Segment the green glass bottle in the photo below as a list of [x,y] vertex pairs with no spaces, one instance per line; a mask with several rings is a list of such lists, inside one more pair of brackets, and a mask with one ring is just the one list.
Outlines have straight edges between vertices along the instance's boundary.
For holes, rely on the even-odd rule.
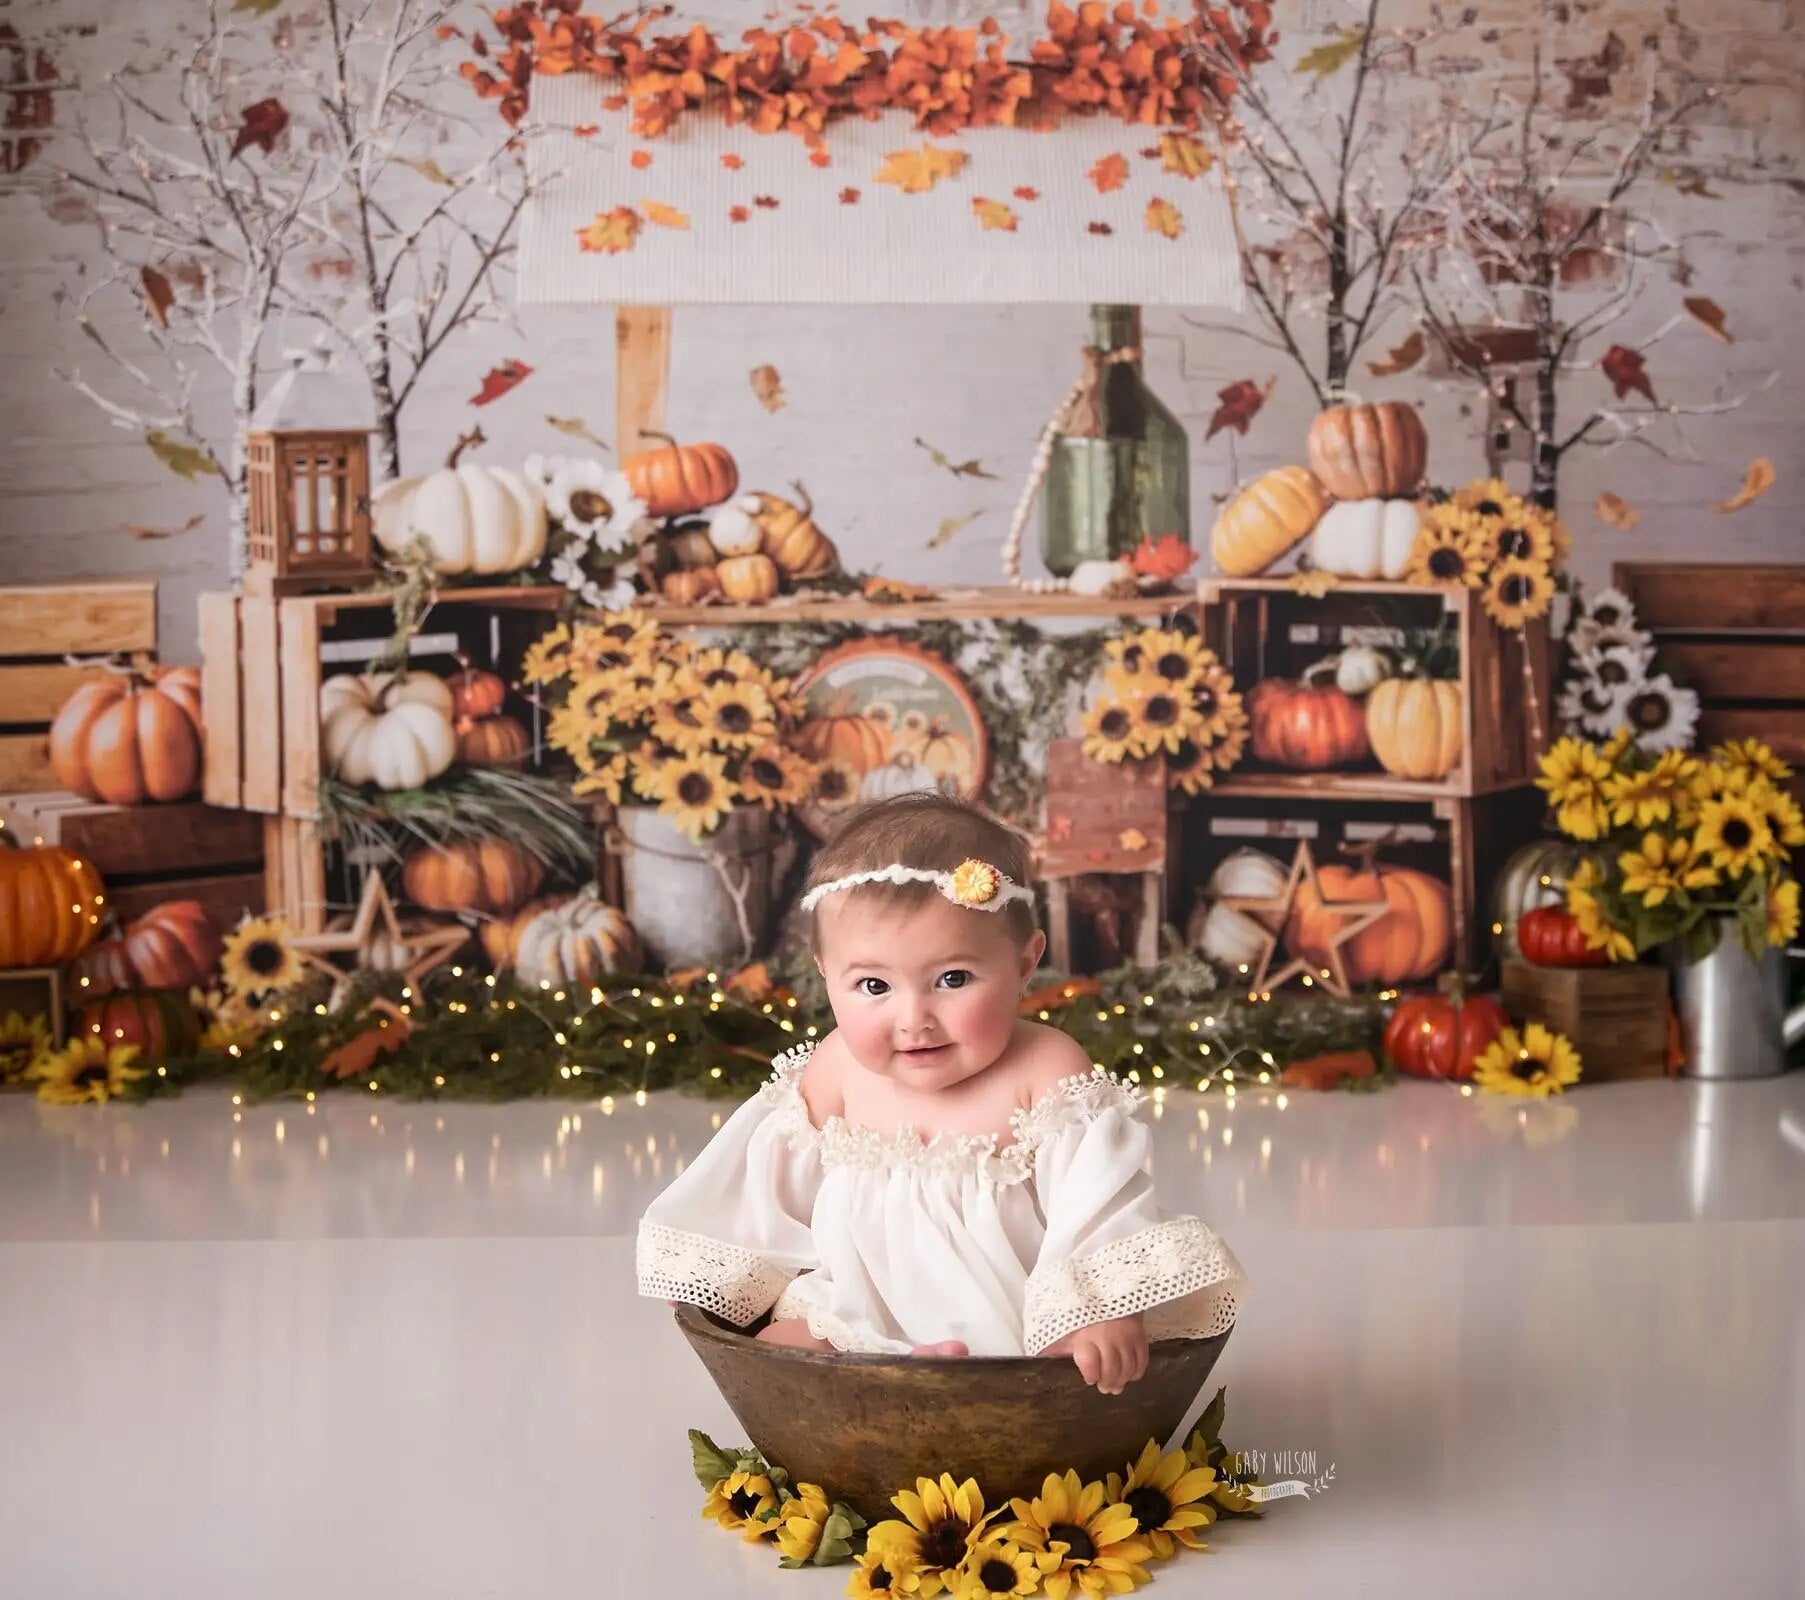
[[[1144,538],[1157,541],[1169,533],[1190,542],[1189,447],[1183,425],[1145,383],[1140,356],[1102,366],[1098,399],[1099,428],[1095,438],[1063,434],[1054,441],[1048,473],[1041,492],[1041,542],[1044,565],[1056,576],[1069,576],[1081,561],[1129,556]],[[1130,305],[1098,305],[1091,307],[1092,343],[1103,353],[1140,347],[1141,308]]]

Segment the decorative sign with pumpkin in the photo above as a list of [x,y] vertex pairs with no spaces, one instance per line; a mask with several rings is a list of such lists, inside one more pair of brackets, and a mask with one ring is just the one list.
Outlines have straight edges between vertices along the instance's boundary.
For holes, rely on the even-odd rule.
[[59,784],[85,798],[124,806],[181,800],[197,792],[201,779],[204,736],[199,668],[114,669],[81,687],[62,705],[49,732],[49,753]]

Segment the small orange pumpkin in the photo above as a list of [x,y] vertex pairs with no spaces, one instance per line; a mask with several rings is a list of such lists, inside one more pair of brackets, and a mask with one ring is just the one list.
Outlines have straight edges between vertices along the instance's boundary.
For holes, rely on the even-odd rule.
[[519,766],[525,762],[530,751],[531,741],[526,729],[516,718],[506,714],[485,717],[459,725],[458,759],[473,766]]
[[723,558],[715,569],[721,590],[727,599],[741,603],[761,603],[775,596],[781,584],[777,564],[762,552]]
[[452,695],[453,717],[459,723],[490,717],[501,711],[507,692],[505,682],[494,673],[466,665],[446,680]]
[[739,472],[732,454],[721,444],[681,445],[667,434],[641,429],[647,437],[663,439],[665,444],[629,456],[621,467],[632,489],[655,518],[688,515],[727,500],[738,488]]
[[160,903],[126,926],[120,936],[99,941],[76,964],[71,974],[85,997],[99,997],[124,989],[185,989],[205,982],[219,959],[223,942],[204,905],[191,899]]
[[1306,443],[1310,468],[1325,487],[1339,500],[1384,499],[1412,496],[1423,480],[1427,450],[1426,430],[1415,407],[1402,401],[1333,407],[1320,413],[1311,426]]
[[121,806],[179,800],[198,790],[202,768],[203,734],[199,670],[191,667],[110,674],[83,685],[63,704],[48,736],[51,760],[59,783],[83,797]]
[[509,839],[493,837],[424,847],[409,854],[403,863],[403,886],[408,898],[421,907],[444,912],[474,912],[492,915],[514,910],[538,891],[546,873],[543,864],[525,847]]
[[1251,577],[1272,565],[1311,533],[1329,504],[1322,487],[1307,469],[1292,465],[1266,473],[1235,495],[1218,517],[1211,531],[1211,554],[1218,569],[1228,576]]
[[175,1056],[190,1054],[198,1047],[201,1031],[198,1013],[183,993],[176,990],[144,989],[88,1001],[78,1013],[78,1030],[102,1038],[107,1045],[137,1045],[143,1061],[154,1064]]
[[679,606],[696,606],[721,593],[721,580],[715,567],[699,567],[666,572],[659,580],[659,589],[664,598]]
[[1251,748],[1256,759],[1274,765],[1303,770],[1318,770],[1360,763],[1370,754],[1365,714],[1358,703],[1333,684],[1270,679],[1257,683],[1247,696],[1246,707],[1251,720]]
[[800,505],[771,494],[759,494],[756,520],[760,531],[764,553],[772,559],[783,574],[793,581],[806,582],[839,570],[839,554],[832,540],[823,532],[813,518],[814,506],[807,490],[798,482],[794,487],[800,499]]
[[0,834],[0,969],[62,966],[82,954],[97,937],[105,895],[100,877],[92,863],[53,846],[7,848]]

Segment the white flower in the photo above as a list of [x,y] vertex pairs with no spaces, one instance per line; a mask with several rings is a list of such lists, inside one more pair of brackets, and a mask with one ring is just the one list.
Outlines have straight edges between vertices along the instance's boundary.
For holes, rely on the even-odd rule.
[[551,580],[580,595],[593,581],[575,556],[568,550],[553,557],[550,566]]
[[523,476],[544,494],[549,493],[551,486],[565,466],[568,458],[561,455],[546,455],[535,453],[527,457],[523,466]]
[[592,600],[585,594],[585,603],[610,612],[622,611],[641,598],[639,589],[632,579],[630,565],[622,565],[613,569],[613,577],[607,584],[592,584],[598,596]]
[[595,542],[612,542],[629,536],[638,520],[645,515],[646,505],[634,495],[623,473],[596,459],[573,458],[564,460],[546,493],[549,514],[568,531]]
[[1585,595],[1582,601],[1581,614],[1588,619],[1603,625],[1612,625],[1620,622],[1633,626],[1637,620],[1633,603],[1625,593],[1613,586],[1608,586]]
[[1614,647],[1620,647],[1652,657],[1654,646],[1653,636],[1633,622],[1616,621],[1605,625],[1582,616],[1575,619],[1568,637],[1570,648],[1577,654],[1595,652]]
[[1589,738],[1608,739],[1619,724],[1614,720],[1616,696],[1589,673],[1581,673],[1568,679],[1556,701],[1556,714],[1564,731]]
[[1613,700],[1613,725],[1630,727],[1638,747],[1646,751],[1683,750],[1693,747],[1701,704],[1695,690],[1675,687],[1668,675],[1663,673],[1620,690]]
[[1568,641],[1576,654],[1598,649],[1613,644],[1627,644],[1638,647],[1652,644],[1652,637],[1638,623],[1633,603],[1626,594],[1614,587],[1607,587],[1585,595],[1571,625]]
[[1622,644],[1615,644],[1579,654],[1575,663],[1576,673],[1591,679],[1614,695],[1629,685],[1639,684],[1645,680],[1653,663],[1653,646],[1638,650]]

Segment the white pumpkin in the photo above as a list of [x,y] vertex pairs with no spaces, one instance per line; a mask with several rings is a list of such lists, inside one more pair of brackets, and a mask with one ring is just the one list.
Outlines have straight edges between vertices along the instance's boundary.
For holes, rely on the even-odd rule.
[[1399,499],[1365,499],[1337,502],[1325,512],[1312,533],[1309,546],[1312,565],[1321,571],[1362,579],[1395,579],[1401,576],[1422,524],[1417,502]]
[[1208,883],[1208,892],[1211,897],[1265,898],[1275,896],[1282,891],[1289,879],[1290,870],[1287,864],[1265,852],[1244,847],[1232,853],[1217,866]]
[[912,753],[905,751],[898,753],[893,760],[868,771],[860,781],[860,799],[877,800],[912,792],[938,792],[941,788],[940,780],[924,765],[917,763]]
[[1215,903],[1204,910],[1200,923],[1194,920],[1191,941],[1194,947],[1220,965],[1233,971],[1255,963],[1263,951],[1269,935],[1252,919],[1243,913]]
[[715,550],[724,558],[761,552],[763,537],[762,524],[758,519],[763,507],[762,498],[756,494],[730,500],[715,509],[708,517],[708,537]]
[[443,680],[428,673],[343,675],[326,679],[319,694],[322,753],[327,769],[351,784],[373,783],[383,790],[415,789],[452,766],[458,747],[451,690]]
[[1393,674],[1393,665],[1385,653],[1370,646],[1356,645],[1343,650],[1336,659],[1335,684],[1343,693],[1355,698],[1364,697]]
[[1091,559],[1080,562],[1073,570],[1068,581],[1071,592],[1092,597],[1134,594],[1137,587],[1133,568],[1127,560],[1119,558],[1114,560]]
[[1281,894],[1289,879],[1289,867],[1269,854],[1254,849],[1239,849],[1223,860],[1210,878],[1206,892],[1216,902],[1195,912],[1187,929],[1192,946],[1230,971],[1256,962],[1270,936],[1261,925],[1243,912],[1219,903],[1222,897],[1265,899]]
[[515,970],[522,983],[578,986],[590,984],[607,973],[642,971],[643,958],[637,933],[622,912],[601,900],[597,887],[590,884],[570,899],[536,914],[520,929],[515,948]]
[[378,542],[392,554],[400,554],[415,537],[424,537],[431,549],[436,570],[445,575],[511,573],[533,565],[544,555],[548,529],[546,503],[539,488],[518,472],[499,467],[456,463],[462,442],[445,467],[424,476],[399,479],[381,488],[372,501],[372,527]]

